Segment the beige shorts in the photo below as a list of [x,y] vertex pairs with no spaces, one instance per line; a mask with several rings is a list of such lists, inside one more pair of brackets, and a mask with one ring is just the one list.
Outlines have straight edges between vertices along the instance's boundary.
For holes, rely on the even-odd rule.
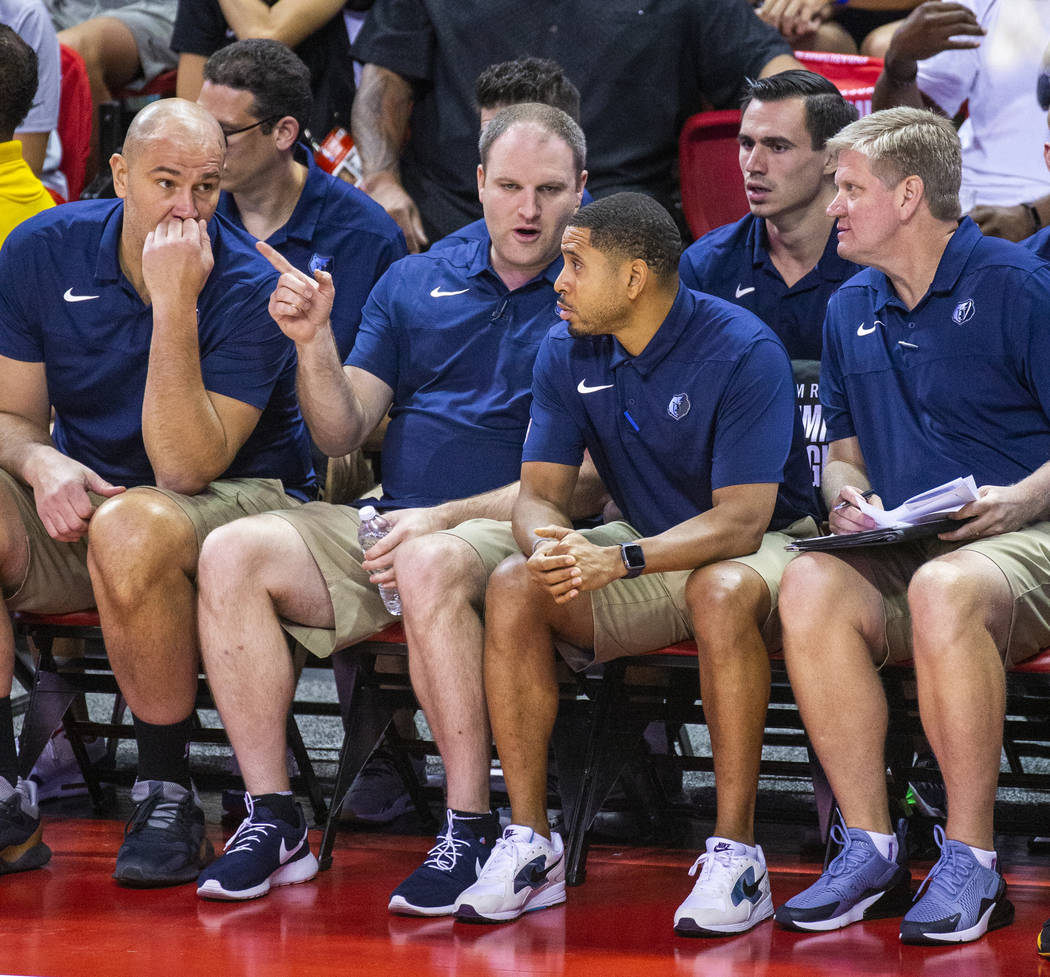
[[[364,557],[358,538],[360,511],[348,506],[314,502],[293,510],[274,513],[290,524],[300,535],[314,559],[325,581],[335,614],[335,629],[310,627],[286,620],[281,622],[284,629],[317,657],[323,657],[366,638],[399,619],[388,612],[362,564]],[[445,532],[463,540],[473,547],[489,574],[506,556],[518,551],[509,524],[485,519],[473,519]]]
[[1050,520],[1030,525],[1022,530],[965,543],[941,541],[935,537],[850,554],[848,561],[883,593],[886,641],[884,663],[910,660],[913,656],[911,621],[907,598],[908,585],[917,569],[930,560],[961,549],[979,553],[991,560],[1003,573],[1013,597],[1013,607],[1005,655],[1007,665],[1021,662],[1050,644]]
[[[558,649],[571,667],[579,671],[594,663],[652,651],[693,637],[693,630],[685,599],[685,587],[692,570],[642,574],[634,579],[619,579],[591,594],[595,641],[594,649],[580,649],[563,641],[558,641]],[[807,517],[780,531],[766,533],[756,553],[726,561],[744,564],[759,573],[770,592],[771,609],[763,628],[763,638],[771,651],[780,645],[779,617],[776,611],[781,575],[796,554],[785,546],[795,539],[817,534],[814,519]],[[584,536],[598,545],[609,545],[640,538],[641,534],[626,522],[615,522],[582,532]]]
[[[13,592],[3,594],[9,611],[29,610],[45,613],[64,613],[93,607],[95,602],[87,567],[87,542],[85,538],[75,543],[58,542],[48,535],[37,514],[32,490],[0,469],[0,491],[5,491],[15,500],[27,539],[29,560],[24,578]],[[281,481],[274,479],[240,478],[211,482],[203,492],[190,496],[151,486],[143,486],[128,490],[134,492],[158,492],[170,498],[186,515],[194,526],[198,549],[210,530],[240,517],[302,504],[285,494]],[[92,500],[99,505],[106,500],[93,495]]]

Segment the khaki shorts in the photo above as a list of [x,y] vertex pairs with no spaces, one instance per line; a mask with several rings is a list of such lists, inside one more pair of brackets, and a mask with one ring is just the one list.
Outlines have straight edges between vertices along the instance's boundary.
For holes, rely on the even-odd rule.
[[[15,500],[27,539],[29,560],[24,578],[13,592],[3,594],[9,611],[30,610],[42,613],[64,613],[93,607],[95,602],[87,567],[87,542],[85,538],[75,543],[58,542],[48,535],[37,514],[32,490],[0,469],[0,491],[5,491]],[[282,483],[275,479],[240,478],[214,481],[200,494],[189,496],[151,486],[143,486],[128,490],[134,492],[158,492],[168,497],[184,512],[194,526],[198,550],[209,531],[242,516],[269,511],[276,508],[297,506],[302,503],[284,493]],[[98,505],[106,500],[93,494],[92,499]]]
[[[634,579],[619,579],[591,593],[595,641],[593,650],[580,649],[563,641],[557,641],[558,649],[571,667],[579,671],[594,663],[652,651],[693,637],[692,625],[685,599],[685,587],[692,570],[642,574]],[[784,547],[795,539],[817,534],[814,519],[807,517],[780,531],[766,533],[756,553],[729,561],[743,564],[757,571],[766,584],[771,597],[771,611],[763,627],[763,637],[769,650],[776,650],[780,643],[779,617],[776,611],[781,574],[796,554]],[[640,533],[625,522],[615,522],[582,532],[584,536],[597,545],[612,545],[642,537]]]
[[1022,530],[965,543],[943,541],[934,537],[849,555],[848,561],[880,590],[883,596],[886,640],[884,664],[913,658],[911,622],[907,599],[908,586],[917,568],[930,560],[961,549],[978,553],[990,559],[1003,573],[1014,599],[1005,655],[1005,664],[1017,664],[1050,644],[1050,520],[1030,525]]
[[[325,581],[335,614],[335,629],[310,627],[286,620],[281,622],[286,631],[317,657],[324,657],[366,638],[398,620],[386,610],[377,589],[361,566],[364,556],[358,538],[360,510],[347,506],[313,502],[294,510],[273,513],[284,519],[298,532],[314,559]],[[474,547],[489,574],[502,559],[518,550],[510,530],[510,524],[476,518],[445,532],[463,540]]]

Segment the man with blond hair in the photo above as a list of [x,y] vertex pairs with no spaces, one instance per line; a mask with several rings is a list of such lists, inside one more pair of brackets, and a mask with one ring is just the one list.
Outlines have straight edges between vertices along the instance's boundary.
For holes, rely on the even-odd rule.
[[[820,390],[831,445],[822,483],[834,533],[851,533],[874,525],[858,508],[864,491],[875,492],[869,503],[890,509],[930,486],[972,473],[980,497],[957,511],[958,529],[893,546],[801,555],[786,571],[780,593],[785,655],[796,700],[843,815],[842,851],[815,883],[777,909],[776,920],[788,928],[810,931],[832,930],[866,918],[901,915],[901,942],[941,944],[973,940],[1014,918],[994,849],[993,818],[1005,706],[1004,666],[1025,659],[1050,641],[1050,462],[1050,335],[1044,325],[1050,294],[1050,268],[1016,244],[984,237],[958,205],[962,153],[951,122],[925,110],[896,107],[855,122],[828,143],[839,152],[834,202],[840,255],[870,267],[846,283],[829,302]],[[947,829],[936,832],[942,854],[909,909],[909,873],[890,822],[883,755],[888,718],[878,670],[886,662],[914,659],[921,722],[942,771],[948,798]]]

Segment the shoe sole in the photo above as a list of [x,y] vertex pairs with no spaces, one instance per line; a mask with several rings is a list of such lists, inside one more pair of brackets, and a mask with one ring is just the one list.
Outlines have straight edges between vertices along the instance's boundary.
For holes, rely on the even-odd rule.
[[118,866],[111,877],[120,885],[130,888],[160,888],[186,884],[197,881],[201,870],[214,859],[214,849],[209,839],[204,839],[197,864],[193,866],[187,866],[183,873],[164,876],[150,875],[137,866],[121,868]]
[[9,846],[0,853],[0,874],[10,874],[39,868],[47,864],[51,857],[52,852],[48,846],[42,842],[42,826],[38,826],[31,836],[24,842],[18,845]]
[[208,879],[198,887],[197,894],[200,898],[218,901],[246,901],[264,896],[271,888],[302,883],[312,879],[318,874],[318,861],[312,853],[282,866],[256,886],[240,890],[226,890],[217,879]]
[[899,942],[910,945],[940,945],[975,941],[989,931],[1003,927],[1013,922],[1015,913],[1014,905],[1008,900],[1003,898],[991,905],[974,926],[964,930],[945,932],[923,932],[921,926],[926,924],[902,922]]
[[910,889],[910,874],[906,876],[894,886],[859,901],[844,913],[825,920],[801,920],[793,918],[788,914],[792,911],[787,904],[783,905],[775,912],[774,917],[777,923],[786,929],[807,932],[826,932],[833,931],[863,920],[878,919],[904,915],[910,907],[912,900]]
[[397,915],[420,917],[435,917],[452,915],[455,908],[455,903],[443,906],[422,906],[411,904],[401,896],[395,895],[389,900],[388,911]]
[[746,920],[730,923],[707,923],[701,924],[691,917],[685,916],[676,921],[674,929],[677,934],[688,937],[718,937],[736,934],[748,931],[760,923],[772,917],[774,912],[771,896],[767,895],[759,903],[750,917]]
[[507,922],[518,918],[526,913],[556,906],[565,902],[565,881],[559,881],[532,892],[523,905],[509,910],[482,912],[475,907],[465,903],[459,905],[454,912],[456,920],[470,923]]

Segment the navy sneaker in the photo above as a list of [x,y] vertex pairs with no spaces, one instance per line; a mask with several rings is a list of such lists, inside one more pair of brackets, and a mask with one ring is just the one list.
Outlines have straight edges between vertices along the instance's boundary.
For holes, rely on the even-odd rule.
[[464,819],[448,809],[446,828],[429,852],[423,864],[399,885],[392,894],[388,908],[393,913],[420,916],[451,915],[460,894],[476,881],[491,852],[500,832],[498,817],[493,813]]
[[20,872],[41,867],[49,861],[52,851],[41,841],[42,829],[37,800],[37,785],[31,781],[19,779],[15,788],[4,778],[0,776],[0,874]]
[[937,824],[933,832],[941,851],[940,856],[921,886],[913,904],[901,923],[900,937],[901,943],[927,945],[968,942],[978,939],[988,931],[1010,924],[1014,918],[1014,906],[1005,898],[1006,882],[999,873],[980,864],[968,846],[961,842],[946,839],[943,829]]
[[248,900],[263,896],[274,886],[294,884],[307,881],[317,875],[318,863],[309,846],[306,821],[300,806],[296,804],[297,823],[293,825],[277,818],[265,807],[254,805],[250,794],[245,793],[244,800],[248,815],[228,842],[222,855],[202,872],[198,879],[197,895],[203,898],[228,901]]
[[902,915],[910,903],[910,872],[896,862],[883,858],[865,830],[850,828],[844,832],[838,824],[832,830],[832,838],[844,847],[815,883],[779,907],[775,913],[775,920],[785,928],[804,931],[827,931],[841,928],[860,920]]
[[143,888],[170,886],[195,881],[200,871],[214,857],[213,847],[205,835],[205,817],[195,792],[172,782],[147,780],[135,782],[131,796],[137,805],[126,826],[124,840],[119,850],[113,878],[124,886]]

